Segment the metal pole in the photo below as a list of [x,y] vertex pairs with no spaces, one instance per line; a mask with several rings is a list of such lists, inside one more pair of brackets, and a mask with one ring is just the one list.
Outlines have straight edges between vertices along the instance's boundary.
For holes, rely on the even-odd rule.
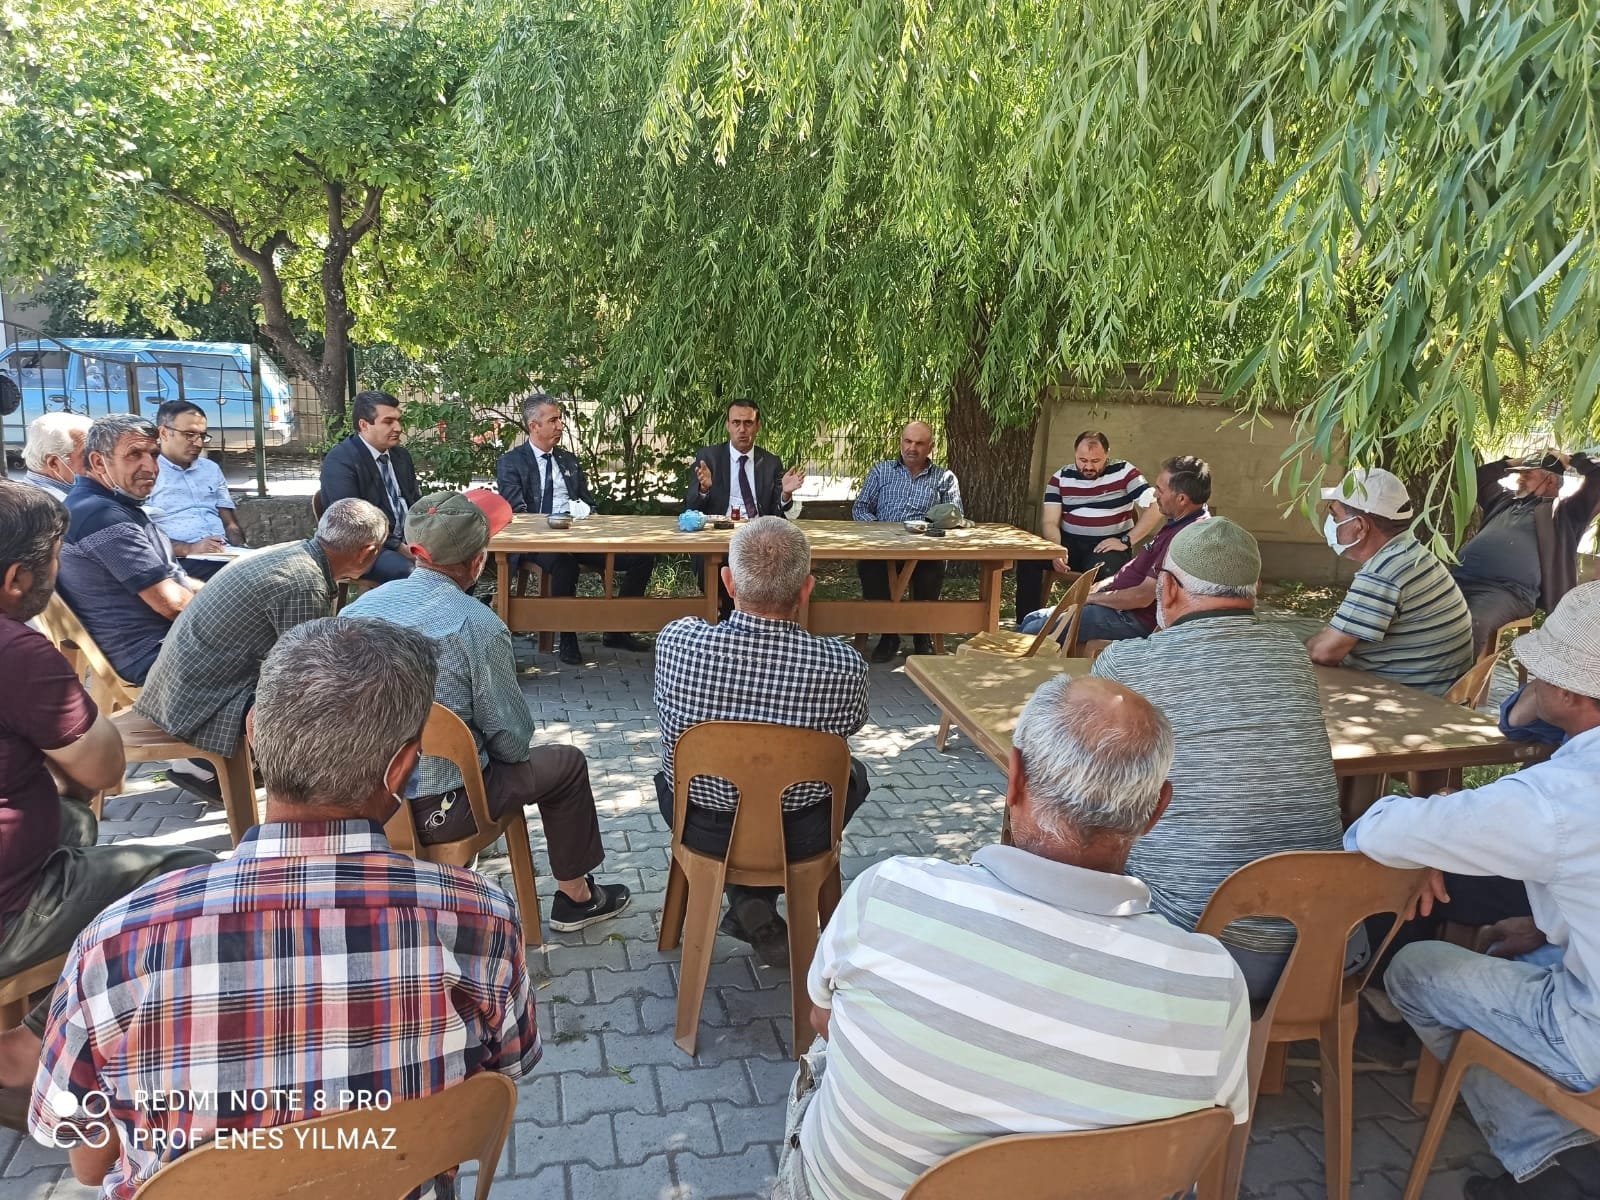
[[125,378],[128,394],[129,412],[138,415],[141,411],[138,382],[138,370],[139,364],[135,361],[129,361],[126,365],[126,373]]
[[259,346],[252,340],[250,347],[251,385],[255,439],[254,452],[258,496],[266,497],[264,422],[262,387],[262,375]]

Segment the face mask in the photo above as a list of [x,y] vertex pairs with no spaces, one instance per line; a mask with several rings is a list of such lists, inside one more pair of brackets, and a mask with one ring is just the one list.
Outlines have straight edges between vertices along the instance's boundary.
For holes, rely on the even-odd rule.
[[1331,512],[1326,515],[1323,527],[1324,536],[1329,547],[1337,554],[1342,555],[1349,550],[1354,543],[1342,544],[1338,539],[1338,528],[1359,518],[1351,517],[1341,522],[1336,520]]

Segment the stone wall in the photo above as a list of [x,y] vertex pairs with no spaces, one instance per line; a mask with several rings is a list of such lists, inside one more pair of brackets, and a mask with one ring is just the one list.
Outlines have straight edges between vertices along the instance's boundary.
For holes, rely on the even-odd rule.
[[309,498],[303,496],[289,497],[252,497],[237,497],[236,516],[245,535],[247,543],[252,546],[265,546],[309,537],[315,529]]

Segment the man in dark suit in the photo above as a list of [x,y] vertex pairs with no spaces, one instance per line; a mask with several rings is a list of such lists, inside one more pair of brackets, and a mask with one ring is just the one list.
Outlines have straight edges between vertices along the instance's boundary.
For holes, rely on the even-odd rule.
[[379,583],[405,578],[411,574],[413,557],[403,535],[406,512],[421,497],[411,456],[399,443],[401,435],[400,406],[395,396],[379,391],[363,391],[355,397],[351,411],[357,430],[324,455],[319,486],[324,507],[346,497],[360,498],[378,507],[389,519],[389,532],[383,548],[364,578]]
[[[501,456],[497,464],[497,488],[515,513],[567,513],[571,501],[578,500],[593,507],[594,503],[579,459],[559,444],[564,429],[561,402],[539,391],[524,401],[523,414],[529,441]],[[529,557],[550,576],[552,597],[575,597],[580,567],[604,570],[604,555],[540,553]],[[617,555],[616,566],[623,576],[618,594],[623,597],[644,596],[655,563],[652,555]],[[583,662],[576,633],[561,633],[558,652],[561,662],[577,666]],[[607,633],[603,645],[635,651],[646,649],[633,634]]]

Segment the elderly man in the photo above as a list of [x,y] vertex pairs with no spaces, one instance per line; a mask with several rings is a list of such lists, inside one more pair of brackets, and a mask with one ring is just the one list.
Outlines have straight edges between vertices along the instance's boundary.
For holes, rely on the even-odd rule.
[[1405,484],[1384,468],[1351,470],[1339,485],[1321,490],[1322,498],[1330,504],[1323,531],[1330,548],[1359,565],[1346,597],[1326,628],[1309,639],[1306,646],[1313,661],[1325,665],[1346,665],[1441,696],[1473,665],[1474,657],[1472,618],[1465,600],[1445,566],[1413,537],[1408,529],[1415,515]]
[[[1549,613],[1575,584],[1578,546],[1600,510],[1600,464],[1581,453],[1570,455],[1549,451],[1517,462],[1502,458],[1478,468],[1477,483],[1482,522],[1479,532],[1463,546],[1453,574],[1472,613],[1476,654],[1485,653],[1501,626],[1531,615],[1538,607]],[[1583,480],[1572,496],[1562,497],[1563,477],[1570,466]],[[1515,492],[1508,492],[1503,485],[1508,472],[1515,476]]]
[[[721,579],[735,607],[729,619],[713,626],[700,618],[684,618],[668,624],[657,637],[654,697],[662,728],[663,764],[655,779],[660,812],[670,829],[674,812],[673,757],[677,741],[691,726],[708,721],[764,722],[850,736],[865,724],[868,713],[868,669],[860,654],[842,641],[811,636],[798,622],[799,612],[814,588],[809,545],[803,530],[773,515],[743,525],[733,534]],[[775,906],[779,890],[727,884],[728,909],[721,931],[751,944],[763,966],[788,966],[787,929]],[[727,780],[699,776],[690,782],[684,839],[689,848],[712,855],[726,854],[738,798]],[[787,850],[792,860],[822,853],[831,843],[829,790],[820,783],[801,783],[788,790],[781,799]],[[863,765],[855,759],[844,807],[847,822],[864,800],[870,786]]]
[[[313,539],[267,548],[229,566],[182,612],[165,640],[135,709],[174,736],[210,752],[232,756],[238,744],[263,660],[283,634],[306,621],[333,615],[338,585],[361,578],[374,561],[388,533],[385,514],[366,502],[351,498],[335,502],[324,511]],[[210,764],[197,760],[170,768],[173,781],[218,803],[222,798]]]
[[[502,498],[489,491],[467,493],[435,493],[421,498],[410,510],[404,527],[417,568],[410,577],[370,591],[342,611],[344,617],[382,619],[421,633],[436,644],[439,663],[435,700],[461,716],[477,742],[491,816],[498,817],[513,807],[538,806],[558,890],[547,920],[554,929],[570,933],[618,915],[629,905],[630,893],[624,884],[596,884],[592,873],[605,859],[586,759],[578,748],[561,744],[531,748],[533,722],[517,682],[510,632],[494,611],[473,597],[472,590],[487,563],[489,538],[510,522],[511,511]],[[475,828],[459,769],[447,760],[427,756],[405,790],[423,844],[452,841],[471,834]]]
[[71,520],[61,556],[59,591],[119,674],[132,684],[142,684],[171,625],[202,586],[177,564],[170,540],[141,508],[157,481],[157,429],[147,421],[135,415],[119,414],[96,419],[85,438],[86,474],[80,475],[65,502]]
[[1040,533],[1046,539],[1061,544],[1064,554],[1052,562],[1021,560],[1016,565],[1017,613],[1031,613],[1042,605],[1044,575],[1052,569],[1063,574],[1084,571],[1095,565],[1108,572],[1120,569],[1132,556],[1132,550],[1156,532],[1165,518],[1155,503],[1155,493],[1138,469],[1127,461],[1109,459],[1110,441],[1104,432],[1086,429],[1075,438],[1074,462],[1059,469],[1049,481],[1043,498]]
[[421,498],[410,453],[400,443],[403,431],[399,402],[393,395],[379,391],[363,391],[354,398],[350,414],[357,430],[327,452],[321,466],[320,491],[324,505],[348,497],[361,498],[381,509],[390,519],[390,534],[381,553],[364,578],[379,583],[405,578],[412,570],[412,560],[402,532],[408,507]]
[[[159,449],[158,478],[149,500],[150,515],[172,542],[175,556],[182,558],[217,554],[228,545],[243,546],[246,541],[234,515],[235,506],[220,467],[203,453],[210,440],[205,413],[197,404],[183,400],[169,400],[160,405],[156,415]],[[201,561],[185,566],[193,577],[207,579],[221,568],[223,562]]]
[[92,424],[91,418],[81,414],[65,412],[52,412],[40,416],[29,424],[23,454],[26,471],[23,482],[48,491],[60,500],[64,500],[79,475],[85,473],[84,450],[85,435]]
[[[1338,788],[1316,679],[1305,649],[1291,631],[1257,620],[1255,606],[1261,559],[1254,536],[1227,518],[1215,518],[1186,527],[1173,538],[1157,581],[1159,631],[1148,639],[1117,641],[1097,659],[1092,672],[1154,699],[1174,730],[1176,753],[1171,773],[1172,801],[1158,827],[1134,844],[1127,871],[1149,887],[1155,910],[1184,929],[1193,929],[1216,887],[1234,870],[1269,854],[1287,851],[1340,849],[1342,837]],[[1269,998],[1296,938],[1291,925],[1271,919],[1252,919],[1231,925],[1221,939],[1242,968],[1253,1001]]]
[[[1600,783],[1600,582],[1570,590],[1541,628],[1518,638],[1512,649],[1531,675],[1537,715],[1568,738],[1550,759],[1476,788],[1438,796],[1383,798],[1347,831],[1346,847],[1401,868],[1431,867],[1431,899],[1447,900],[1439,870],[1474,876],[1501,876],[1526,882],[1532,917],[1498,924],[1487,956],[1445,942],[1417,942],[1398,952],[1384,979],[1389,997],[1434,1054],[1447,1059],[1459,1031],[1471,1029],[1533,1064],[1569,1090],[1582,1092],[1600,1084],[1600,853],[1600,809],[1594,802]],[[1462,1092],[1488,1143],[1510,1175],[1469,1180],[1463,1192],[1471,1200],[1576,1199],[1600,1194],[1590,1161],[1575,1149],[1596,1139],[1495,1076],[1469,1071]]]
[[[899,458],[876,464],[868,473],[851,511],[854,521],[895,522],[924,518],[935,505],[951,505],[958,513],[963,511],[959,483],[953,472],[932,462],[933,430],[926,422],[914,421],[907,424],[901,433]],[[938,600],[947,567],[943,561],[923,560],[912,571],[910,590],[914,600]],[[876,560],[860,560],[857,565],[863,596],[870,601],[890,599],[888,563]],[[902,637],[888,633],[881,638],[872,656],[874,662],[890,662],[897,655]],[[919,634],[914,636],[916,654],[932,654],[932,636]]]
[[[523,417],[528,441],[500,456],[496,469],[497,487],[514,513],[569,513],[572,500],[594,507],[594,500],[579,459],[559,444],[565,428],[561,402],[538,391],[523,402]],[[575,597],[580,568],[604,569],[605,555],[545,554],[529,556],[550,578],[553,597]],[[618,595],[639,598],[646,593],[654,565],[654,556],[635,554],[616,557],[616,569],[623,574]],[[563,632],[559,640],[559,660],[569,665],[582,665],[583,659],[576,632]],[[646,647],[630,633],[606,633],[602,639],[605,646],[638,652]]]
[[[509,896],[468,870],[424,862],[390,848],[381,829],[417,759],[434,687],[434,647],[417,633],[379,623],[318,619],[285,634],[263,665],[250,736],[267,791],[266,823],[251,829],[230,860],[158,878],[105,911],[76,941],[57,987],[28,1121],[35,1139],[66,1146],[75,1177],[111,1200],[128,1200],[162,1166],[221,1130],[247,1130],[304,1120],[350,1105],[341,1095],[388,1095],[394,1102],[434,1093],[484,1070],[517,1077],[532,1069],[541,1053],[519,925]],[[86,1131],[80,1111],[92,1093],[109,1102],[99,1130]],[[192,1103],[168,1107],[138,1098],[183,1093]]]
[[[124,767],[123,745],[117,731],[87,695],[66,659],[41,635],[24,624],[43,610],[54,587],[61,542],[69,521],[63,506],[45,491],[0,478],[0,662],[4,662],[4,687],[0,689],[0,979],[66,953],[76,935],[109,903],[165,871],[215,860],[204,850],[127,843],[98,847],[96,819],[85,800],[120,781]],[[37,1070],[50,997],[47,991],[19,1028],[0,1029],[0,1124],[21,1129],[29,1087]]]
[[828,1044],[805,1057],[793,1089],[775,1196],[785,1200],[859,1200],[902,1195],[921,1171],[958,1150],[1000,1135],[1106,1128],[1225,1105],[1241,1124],[1249,1118],[1246,1060],[1250,1010],[1240,970],[1216,940],[1179,929],[1154,912],[1145,885],[1125,872],[1130,848],[1158,822],[1171,794],[1172,732],[1158,711],[1138,695],[1108,680],[1055,678],[1042,686],[1025,707],[1014,735],[1006,800],[1014,844],[980,848],[969,865],[900,856],[869,866],[852,884],[821,938],[808,978],[815,1027]]

